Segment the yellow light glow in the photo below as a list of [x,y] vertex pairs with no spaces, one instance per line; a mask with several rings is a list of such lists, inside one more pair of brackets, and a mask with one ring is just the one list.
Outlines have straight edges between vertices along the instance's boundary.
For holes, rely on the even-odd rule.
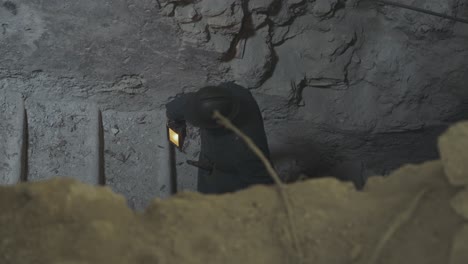
[[169,129],[169,137],[171,142],[178,147],[179,147],[179,136],[175,131],[170,128]]

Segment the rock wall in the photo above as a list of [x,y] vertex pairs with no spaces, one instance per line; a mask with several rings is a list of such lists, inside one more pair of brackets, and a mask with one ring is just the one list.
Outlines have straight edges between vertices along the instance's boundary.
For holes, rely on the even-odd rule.
[[[194,90],[203,85],[232,80],[253,89],[263,111],[273,156],[279,170],[285,175],[304,173],[309,175],[332,174],[344,179],[351,179],[360,185],[370,174],[384,174],[406,162],[417,162],[437,158],[436,138],[450,123],[468,117],[468,25],[393,7],[381,6],[367,0],[228,0],[165,0],[71,1],[9,0],[0,2],[0,90],[19,91],[27,98],[39,98],[95,101],[104,109],[138,112],[163,108],[165,102],[175,94]],[[405,3],[461,17],[468,17],[468,4],[462,0],[415,0]],[[195,153],[195,149],[188,148],[188,152]]]

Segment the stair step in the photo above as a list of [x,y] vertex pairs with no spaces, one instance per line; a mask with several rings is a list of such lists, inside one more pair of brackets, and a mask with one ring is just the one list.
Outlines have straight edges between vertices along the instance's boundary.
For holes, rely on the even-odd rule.
[[45,180],[55,177],[71,177],[82,182],[95,185],[104,184],[126,197],[130,206],[137,210],[142,210],[156,197],[163,198],[170,197],[172,188],[171,174],[178,174],[178,190],[195,189],[197,169],[184,163],[187,158],[194,159],[199,148],[197,144],[187,148],[187,155],[177,151],[171,155],[166,129],[166,116],[164,110],[137,112],[100,111],[97,105],[89,102],[71,101],[49,101],[30,99],[24,103],[20,94],[0,94],[0,185],[13,184],[23,181],[36,181]]
[[17,93],[12,93],[2,91],[4,92],[0,92],[0,185],[9,185],[18,183],[24,178],[25,168],[24,164],[25,158],[25,113],[23,100],[21,94]]
[[103,121],[105,145],[104,151],[105,163],[106,185],[110,186],[114,191],[123,195],[128,199],[129,206],[137,210],[142,210],[148,205],[150,201],[156,197],[164,198],[170,195],[171,184],[170,179],[169,146],[166,136],[166,119],[164,111],[135,112],[127,112],[105,111],[103,114]]
[[100,142],[100,113],[97,105],[91,103],[77,102],[63,102],[33,101],[26,103],[28,130],[29,145],[28,156],[28,170],[27,181],[37,181],[59,176],[71,177],[83,182],[90,184],[98,184],[102,176],[102,161],[100,150],[102,142]]

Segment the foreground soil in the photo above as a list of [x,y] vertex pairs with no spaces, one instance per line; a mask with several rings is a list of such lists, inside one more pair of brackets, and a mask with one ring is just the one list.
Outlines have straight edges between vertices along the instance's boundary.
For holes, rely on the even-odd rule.
[[[364,192],[358,192],[350,185],[331,179],[312,180],[290,185],[286,188],[293,207],[295,227],[303,254],[301,258],[291,239],[288,219],[276,188],[259,186],[237,193],[219,196],[205,196],[194,193],[182,193],[166,201],[156,200],[143,214],[135,213],[126,206],[124,198],[111,192],[107,187],[93,187],[65,178],[0,188],[0,263],[64,263],[68,264],[95,263],[293,263],[300,261],[307,263],[411,263],[432,264],[449,263],[454,239],[464,223],[449,204],[458,189],[449,184],[440,161],[434,161],[421,165],[406,166],[387,178],[373,177]],[[406,220],[400,221],[412,202],[424,192]]]
[[313,180],[287,185],[286,191],[290,212],[286,213],[286,204],[275,187],[258,186],[236,193],[218,196],[193,193],[182,193],[164,201],[156,199],[144,213],[135,213],[127,207],[124,197],[115,194],[108,187],[93,187],[65,178],[0,188],[0,264],[100,264],[105,263],[168,264],[191,263],[195,264],[220,263],[282,264],[287,263],[339,264],[348,263],[379,264],[467,264],[468,258],[468,121],[454,126],[441,136],[438,144],[442,161],[433,161],[418,165],[407,165],[387,177],[371,177],[364,191],[359,192],[350,184],[340,182],[332,178]]

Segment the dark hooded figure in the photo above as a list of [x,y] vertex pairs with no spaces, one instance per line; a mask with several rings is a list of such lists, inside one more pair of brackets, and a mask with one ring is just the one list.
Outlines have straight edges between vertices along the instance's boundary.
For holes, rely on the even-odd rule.
[[257,103],[248,89],[233,83],[224,83],[217,86],[204,87],[194,93],[188,93],[178,96],[166,105],[166,113],[169,120],[175,122],[187,122],[200,129],[201,141],[201,149],[198,163],[204,166],[198,166],[198,190],[203,193],[211,193],[218,194],[236,191],[255,184],[269,184],[273,182],[260,159],[250,150],[243,140],[230,131],[219,125],[212,117],[214,110],[218,110],[222,115],[230,119],[232,123],[253,140],[268,159],[270,154],[268,147],[261,113]]

